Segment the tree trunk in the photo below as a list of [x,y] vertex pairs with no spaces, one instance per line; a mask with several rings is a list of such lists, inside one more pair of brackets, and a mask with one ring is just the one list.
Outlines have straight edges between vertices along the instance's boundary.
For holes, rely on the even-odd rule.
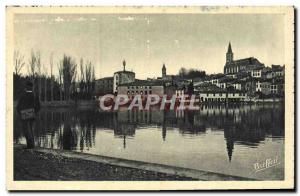
[[38,93],[39,97],[39,101],[40,103],[42,99],[41,98],[41,90],[42,92],[41,85],[42,85],[41,82],[41,78],[39,75],[38,82]]
[[47,102],[47,77],[45,77],[44,86],[45,90],[44,88],[45,92],[44,97],[44,101]]
[[51,73],[51,101],[52,103],[54,99],[53,94],[53,87],[54,89],[53,84],[53,77]]

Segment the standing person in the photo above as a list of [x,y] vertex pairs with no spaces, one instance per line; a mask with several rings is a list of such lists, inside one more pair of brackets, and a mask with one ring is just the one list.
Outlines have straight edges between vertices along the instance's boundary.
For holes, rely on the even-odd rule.
[[27,148],[35,148],[34,133],[35,118],[40,108],[40,105],[39,100],[37,96],[34,96],[34,94],[32,90],[33,89],[33,85],[29,80],[26,84],[25,91],[19,100],[19,101],[17,105],[17,111],[18,113],[21,117],[23,132],[26,139],[27,144]]

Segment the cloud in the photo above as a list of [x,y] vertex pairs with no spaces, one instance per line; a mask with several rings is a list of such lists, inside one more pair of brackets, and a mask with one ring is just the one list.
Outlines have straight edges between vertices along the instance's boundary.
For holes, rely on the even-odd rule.
[[135,18],[130,16],[126,16],[128,17],[118,17],[119,20],[124,21],[131,21],[135,20]]
[[57,17],[53,20],[56,22],[64,22],[64,19],[58,16],[59,17]]

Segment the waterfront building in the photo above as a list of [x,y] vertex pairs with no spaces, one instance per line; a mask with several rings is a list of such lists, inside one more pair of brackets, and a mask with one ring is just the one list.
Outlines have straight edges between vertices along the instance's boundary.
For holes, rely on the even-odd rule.
[[115,72],[113,78],[113,93],[117,93],[118,89],[118,86],[123,84],[130,83],[135,81],[135,73],[131,71],[126,71],[125,66],[126,68],[126,62],[124,59],[123,64],[123,70],[121,71]]
[[229,90],[223,89],[213,84],[209,83],[203,83],[195,88],[195,92],[198,96],[199,97],[201,102],[237,102],[244,101],[246,97],[246,93],[242,91],[238,90]]
[[264,65],[263,64],[259,62],[259,60],[253,57],[246,58],[242,59],[234,60],[234,55],[232,51],[231,44],[230,42],[228,48],[226,55],[226,62],[224,68],[224,74],[229,75],[233,76],[231,77],[237,77],[234,75],[240,72],[250,72],[254,69],[258,68],[259,67],[264,67]]
[[164,87],[163,82],[158,80],[152,81],[135,79],[135,81],[130,83],[120,84],[118,87],[118,94],[128,95],[129,96],[133,98],[135,95],[139,95],[146,96],[151,94],[155,94],[161,96],[165,95],[164,94]]
[[180,96],[182,96],[186,94],[186,89],[184,86],[180,88],[177,88],[175,91],[175,95],[177,95],[177,97]]
[[261,82],[261,93],[265,95],[269,95],[271,92],[271,81],[267,79]]
[[113,92],[113,77],[104,77],[106,78],[102,78],[95,80],[95,95],[100,96],[98,95],[112,94]]
[[244,82],[236,79],[227,83],[227,88],[230,88],[231,87],[235,90],[239,90],[240,91],[244,89]]
[[266,76],[265,77],[269,79],[271,78],[280,77],[284,76],[285,75],[285,71],[284,66],[276,65],[272,65],[271,67],[266,74]]
[[270,90],[271,94],[276,94],[282,96],[284,96],[284,78],[282,77],[278,77],[274,78],[270,81],[272,81],[270,85]]
[[262,77],[263,67],[258,67],[252,70],[251,71],[251,77],[260,78]]

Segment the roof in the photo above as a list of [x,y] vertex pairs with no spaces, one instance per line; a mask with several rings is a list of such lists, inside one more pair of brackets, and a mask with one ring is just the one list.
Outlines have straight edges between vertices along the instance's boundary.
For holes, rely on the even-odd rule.
[[226,92],[226,90],[218,87],[218,86],[215,85],[210,83],[204,83],[200,84],[200,85],[196,87],[196,90],[199,92],[215,92],[217,93],[222,92]]
[[256,58],[252,57],[247,58],[241,59],[230,61],[232,62],[228,62],[224,65],[226,66],[230,66],[243,65],[248,65],[257,64],[262,66],[263,64],[259,62]]
[[284,70],[284,66],[276,65],[272,65],[271,70],[274,71],[283,71]]
[[243,83],[243,82],[236,78],[231,78],[225,77],[221,79],[220,79],[219,83]]
[[121,71],[118,71],[113,74],[120,73],[124,73],[135,74],[135,73],[131,71],[125,71],[127,70],[123,71],[125,70]]
[[143,80],[135,79],[135,81],[130,83],[122,84],[118,85],[121,86],[163,86],[163,81],[157,80],[147,81],[149,80]]
[[224,76],[224,74],[220,73],[216,74],[212,74],[208,76],[205,77],[205,80],[213,79],[217,79],[225,77]]
[[103,77],[105,78],[100,78],[95,80],[95,81],[104,80],[113,80],[113,77]]

